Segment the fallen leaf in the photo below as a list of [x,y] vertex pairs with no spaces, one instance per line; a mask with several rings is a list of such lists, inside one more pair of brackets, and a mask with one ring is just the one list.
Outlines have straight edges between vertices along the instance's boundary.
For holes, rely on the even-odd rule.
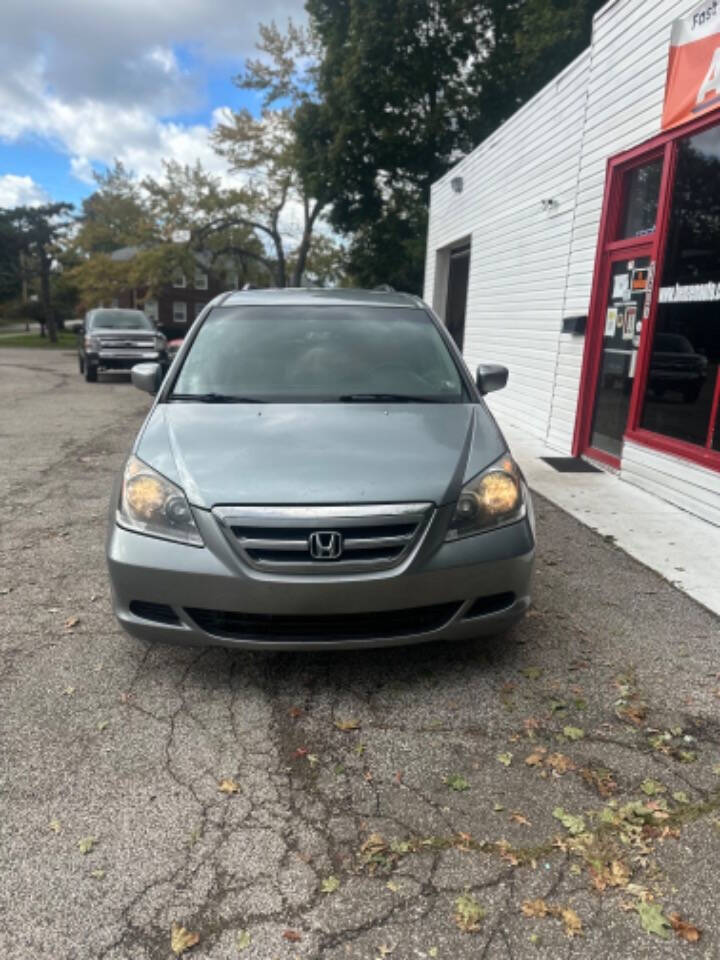
[[690,800],[686,792],[684,791],[677,791],[672,794],[673,799],[678,803],[685,804],[689,804]]
[[119,701],[124,704],[128,704],[131,700],[132,694],[128,692],[121,692],[119,695]]
[[105,874],[105,870],[99,868],[91,871],[90,875],[93,879],[97,879],[99,880],[104,878]]
[[303,715],[303,710],[297,706],[293,706],[288,712],[291,718],[296,719]]
[[75,687],[73,686],[68,686],[63,691],[64,695],[69,696],[73,696],[75,692]]
[[331,875],[321,881],[321,890],[323,893],[330,894],[336,891],[340,887],[340,882],[337,877]]
[[562,753],[552,753],[547,758],[547,765],[551,767],[554,772],[559,775],[563,775],[569,771],[574,769],[574,765],[571,759]]
[[382,944],[378,949],[379,958],[383,958],[390,955],[394,951],[395,947],[394,945],[392,946],[386,944]]
[[452,774],[444,777],[444,782],[448,787],[450,789],[457,792],[465,791],[469,789],[470,785],[468,781],[460,774]]
[[644,930],[650,934],[655,934],[663,939],[669,939],[670,936],[669,931],[671,924],[663,914],[661,906],[657,903],[642,902],[635,904],[634,908],[637,912]]
[[720,775],[720,763],[718,764],[714,764],[712,767],[712,772],[716,775]]
[[57,818],[53,818],[49,823],[49,828],[57,834],[61,832],[61,823]]
[[666,787],[658,781],[651,778],[647,778],[640,784],[640,790],[648,796],[652,796],[666,792]]
[[301,934],[297,931],[292,929],[288,929],[283,932],[282,937],[286,940],[292,942],[300,942],[302,938]]
[[497,760],[502,764],[507,767],[509,767],[512,761],[513,755],[511,752],[504,752],[497,755]]
[[582,923],[580,918],[576,912],[570,908],[565,908],[561,910],[561,915],[565,928],[565,932],[568,937],[572,938],[582,933]]
[[195,932],[191,932],[181,925],[173,923],[171,930],[171,948],[174,954],[178,956],[190,949],[198,943],[200,939],[199,934]]
[[307,754],[307,759],[311,766],[312,767],[319,763],[319,756],[312,754]]
[[364,777],[365,781],[369,783],[373,781],[373,775],[371,771],[370,770],[365,770],[364,775]]
[[398,886],[392,881],[388,881],[386,884],[387,889],[394,893],[398,891]]
[[585,832],[585,822],[583,817],[566,813],[563,807],[557,806],[554,809],[552,814],[554,818],[559,820],[571,835],[577,835]]
[[72,630],[80,621],[80,616],[71,616],[66,619],[64,626],[67,631]]
[[480,931],[480,926],[485,917],[486,913],[484,909],[471,895],[466,893],[457,898],[455,902],[455,920],[458,926],[462,931],[468,933]]
[[530,680],[537,680],[541,676],[543,672],[542,668],[536,666],[532,666],[526,668],[522,670],[523,675]]
[[236,943],[236,949],[241,952],[248,948],[251,943],[251,936],[247,930],[242,930],[237,938]]
[[585,734],[584,730],[581,728],[573,726],[565,726],[563,729],[564,736],[573,741],[576,741],[584,738]]
[[109,721],[105,720],[98,722],[97,727],[98,731],[102,732],[102,731],[106,729],[109,724]]
[[362,756],[365,750],[365,745],[362,743],[357,743],[353,749],[358,756]]
[[530,821],[521,813],[516,811],[510,814],[510,821],[516,822],[516,823],[530,827],[531,825]]
[[542,764],[545,755],[547,751],[545,747],[539,747],[532,753],[525,758],[526,765],[531,766],[536,766]]
[[353,718],[342,720],[335,720],[334,724],[336,728],[342,731],[350,731],[358,729],[360,725],[359,721]]
[[78,848],[83,855],[89,854],[97,843],[97,838],[90,836],[81,838],[78,842]]
[[567,708],[567,704],[563,701],[555,699],[551,699],[549,705],[551,714],[558,712],[565,711]]
[[673,929],[679,937],[689,942],[696,942],[700,939],[701,931],[694,926],[682,920],[680,915],[676,912],[668,914],[668,919]]
[[548,907],[543,899],[537,899],[523,902],[521,909],[525,916],[538,918],[545,917],[548,912]]
[[236,794],[239,790],[239,786],[235,780],[231,778],[224,778],[218,782],[218,790],[226,794]]
[[402,771],[396,771],[394,779],[395,783],[399,786],[403,784],[404,772]]
[[493,807],[494,812],[501,812],[505,810],[505,806],[499,803],[495,803]]
[[438,955],[438,948],[433,946],[434,947],[429,948],[428,952],[428,956],[432,958],[436,958]]
[[307,747],[300,746],[296,749],[292,755],[294,759],[300,759],[307,756],[309,752]]

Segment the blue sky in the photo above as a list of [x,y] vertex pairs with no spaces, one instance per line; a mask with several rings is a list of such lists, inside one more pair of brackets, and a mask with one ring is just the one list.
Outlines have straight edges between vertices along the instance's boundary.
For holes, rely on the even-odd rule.
[[0,206],[51,199],[78,203],[93,189],[92,172],[111,164],[116,157],[139,176],[161,174],[163,157],[193,164],[198,158],[210,171],[226,177],[226,166],[208,145],[208,134],[223,109],[246,107],[257,112],[258,95],[234,87],[231,77],[241,71],[245,57],[254,54],[259,22],[304,20],[303,0],[177,0],[161,7],[145,0],[65,0],[60,4],[44,0],[4,0],[0,54]]

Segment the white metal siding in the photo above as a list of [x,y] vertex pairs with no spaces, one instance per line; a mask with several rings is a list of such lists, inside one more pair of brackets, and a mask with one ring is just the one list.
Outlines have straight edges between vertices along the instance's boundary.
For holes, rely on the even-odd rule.
[[[687,12],[690,3],[676,0],[611,0],[595,17],[591,47],[515,115],[432,188],[424,294],[443,312],[443,249],[468,236],[472,241],[464,355],[471,366],[482,360],[505,363],[510,369],[509,388],[489,398],[494,409],[503,417],[541,438],[563,453],[571,451],[585,338],[561,333],[562,317],[588,313],[592,284],[607,158],[656,135],[660,129],[671,21]],[[635,444],[624,445],[622,477],[713,522],[720,523],[720,474]],[[561,209],[552,217],[541,210],[541,199],[559,199]],[[464,192],[454,195],[449,182],[455,175],[464,177]]]
[[[442,311],[442,291],[435,290],[436,253],[470,235],[471,246],[464,354],[471,368],[481,361],[505,363],[510,369],[509,387],[490,399],[497,412],[516,419],[535,435],[545,437],[548,429],[570,244],[575,186],[577,180],[589,52],[585,53],[501,128],[432,188],[425,286],[426,298]],[[552,198],[561,204],[554,214],[544,211],[541,201]],[[463,177],[463,193],[452,193],[450,178]]]

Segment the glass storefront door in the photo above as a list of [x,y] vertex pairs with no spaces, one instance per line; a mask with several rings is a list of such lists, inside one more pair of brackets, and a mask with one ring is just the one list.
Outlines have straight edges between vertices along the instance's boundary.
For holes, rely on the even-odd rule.
[[609,281],[605,307],[601,358],[595,394],[595,400],[590,437],[590,448],[617,459],[621,456],[623,436],[627,425],[630,401],[637,364],[637,354],[641,335],[644,304],[649,285],[650,258],[649,251],[647,255],[610,259]]

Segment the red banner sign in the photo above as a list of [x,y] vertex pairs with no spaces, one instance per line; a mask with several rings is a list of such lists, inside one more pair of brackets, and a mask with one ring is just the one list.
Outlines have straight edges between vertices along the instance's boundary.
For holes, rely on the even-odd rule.
[[672,30],[662,122],[662,130],[675,126],[720,105],[720,0],[704,0],[687,15],[675,21]]

